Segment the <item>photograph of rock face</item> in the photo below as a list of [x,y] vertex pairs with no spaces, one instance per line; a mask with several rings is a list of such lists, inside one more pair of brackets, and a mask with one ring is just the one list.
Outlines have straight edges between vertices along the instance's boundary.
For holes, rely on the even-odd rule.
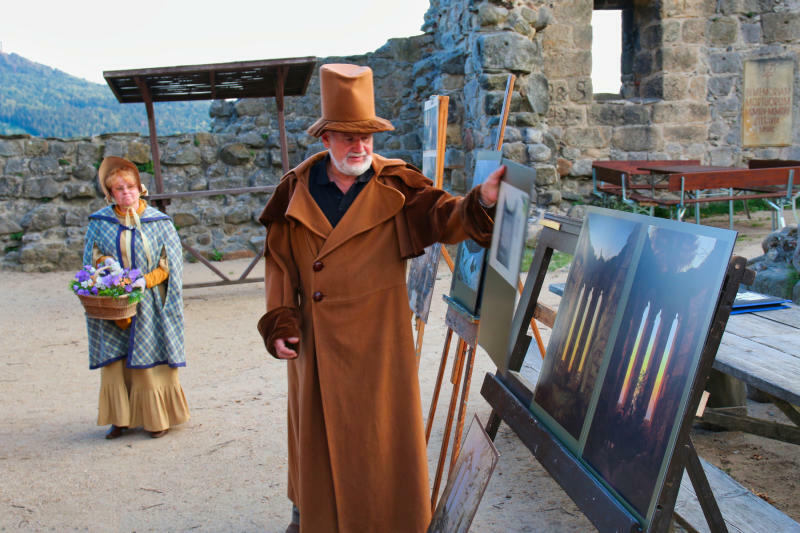
[[425,253],[418,257],[413,258],[410,263],[407,285],[410,306],[415,315],[427,323],[433,290],[441,254],[441,243],[435,243],[425,249]]
[[[451,285],[450,297],[457,302],[473,315],[479,315],[481,287],[484,271],[486,250],[474,241],[468,239],[458,244]],[[501,155],[499,151],[482,150],[475,153],[476,160],[472,183],[472,187],[482,184],[491,172],[498,168],[500,164]]]
[[639,223],[590,213],[585,223],[585,229],[579,238],[564,295],[559,306],[559,318],[562,312],[567,319],[557,320],[546,351],[554,356],[545,358],[534,395],[533,408],[537,414],[548,416],[565,430],[577,445],[609,338],[610,333],[637,243]]
[[651,520],[680,425],[686,413],[689,390],[693,382],[736,236],[736,232],[590,207],[584,221],[562,301],[530,408],[645,525]]

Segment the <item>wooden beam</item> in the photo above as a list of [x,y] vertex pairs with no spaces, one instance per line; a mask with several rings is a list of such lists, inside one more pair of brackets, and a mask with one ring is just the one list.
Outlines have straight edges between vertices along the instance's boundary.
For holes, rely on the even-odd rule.
[[277,70],[276,79],[275,94],[278,116],[281,151],[282,172],[285,174],[289,171],[288,150],[288,146],[285,122],[284,105],[284,94],[285,84],[288,68],[286,67],[279,67]]
[[706,409],[701,421],[730,430],[746,432],[768,438],[796,444],[800,444],[800,428],[784,424],[777,423],[751,417],[726,413],[720,410],[714,409]]
[[[141,77],[137,76],[134,79],[145,104],[147,114],[150,144],[154,171],[154,176],[157,195],[164,192],[158,143],[153,105],[153,103],[148,86]],[[162,211],[166,211],[166,207],[169,201],[159,200],[155,202]]]

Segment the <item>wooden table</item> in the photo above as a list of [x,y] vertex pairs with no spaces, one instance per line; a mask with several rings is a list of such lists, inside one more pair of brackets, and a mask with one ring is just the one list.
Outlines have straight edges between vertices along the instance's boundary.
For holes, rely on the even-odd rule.
[[703,416],[704,421],[731,429],[745,431],[763,436],[800,444],[800,413],[795,406],[800,406],[800,307],[792,304],[786,309],[730,315],[713,367],[744,382],[749,386],[763,392],[795,425],[779,424],[744,416],[726,413],[722,410],[708,409]]

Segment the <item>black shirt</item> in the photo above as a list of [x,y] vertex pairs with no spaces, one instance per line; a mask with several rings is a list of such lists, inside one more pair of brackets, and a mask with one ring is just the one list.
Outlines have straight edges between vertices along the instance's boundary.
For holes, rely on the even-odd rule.
[[327,156],[312,166],[309,177],[309,183],[310,193],[330,223],[332,227],[336,226],[355,199],[374,174],[372,167],[358,177],[345,194],[338,187],[327,175],[327,163],[330,156]]

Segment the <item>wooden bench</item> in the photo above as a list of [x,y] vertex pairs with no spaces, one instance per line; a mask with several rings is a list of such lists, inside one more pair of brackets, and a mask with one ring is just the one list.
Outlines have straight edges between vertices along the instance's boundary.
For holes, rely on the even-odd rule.
[[[731,478],[720,469],[701,459],[701,463],[729,532],[776,533],[800,533],[800,524],[765,501]],[[677,522],[691,533],[701,533],[710,532],[693,486],[687,473],[684,474],[674,511]]]

